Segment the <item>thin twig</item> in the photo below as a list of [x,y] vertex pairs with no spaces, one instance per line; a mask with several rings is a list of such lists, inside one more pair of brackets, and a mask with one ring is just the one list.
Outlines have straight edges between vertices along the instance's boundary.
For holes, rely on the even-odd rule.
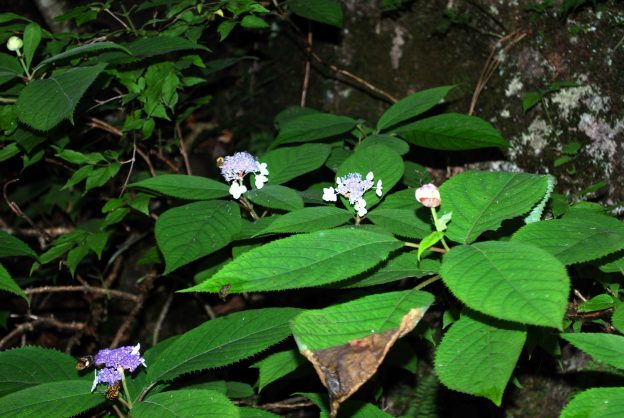
[[414,289],[416,290],[420,290],[428,285],[437,281],[441,279],[441,277],[440,275],[436,275],[418,284]]
[[123,134],[121,130],[111,125],[106,122],[101,120],[94,117],[90,117],[89,120],[90,122],[86,125],[92,128],[98,128],[113,134],[119,137],[121,137]]
[[124,335],[129,328],[131,323],[135,318],[138,314],[142,308],[145,300],[145,294],[140,294],[142,295],[138,296],[139,299],[124,321],[118,329],[113,340],[111,344],[111,348],[115,348],[119,345],[122,340]]
[[500,64],[499,55],[507,53],[510,48],[525,37],[526,33],[518,31],[514,31],[499,40],[492,49],[481,72],[480,77],[474,90],[469,109],[468,114],[472,115],[476,107],[477,101],[485,86]]
[[[433,247],[428,247],[427,250],[434,252],[443,253],[441,254],[447,253],[447,250],[443,249],[445,248]],[[406,242],[404,242],[404,245],[408,247],[419,248],[420,248],[421,245],[416,243]]]
[[127,299],[137,303],[141,302],[141,297],[128,292],[118,290],[102,288],[86,285],[88,286],[44,286],[36,288],[25,289],[23,293],[30,295],[40,293],[76,292],[84,292],[102,294],[112,297]]
[[136,151],[143,159],[147,165],[151,176],[156,178],[156,172],[151,161],[149,157],[146,153],[142,151],[140,147],[137,147]]
[[311,67],[310,54],[312,50],[313,42],[313,37],[312,26],[310,22],[307,38],[307,42],[305,67],[300,106],[305,107],[308,89],[309,85],[310,73]]
[[180,152],[183,158],[187,174],[190,176],[192,173],[190,164],[187,151],[184,142],[180,125],[177,121],[175,125],[177,135],[178,135],[180,146]]
[[179,168],[172,162],[166,157],[163,155],[161,150],[159,149],[158,151],[152,150],[150,150],[150,154],[154,155],[160,160],[168,166],[171,171],[178,173],[180,172]]
[[104,11],[107,13],[123,26],[127,31],[131,31],[130,27],[122,20],[119,18],[112,12],[107,8],[104,8]]
[[[388,93],[360,77],[348,71],[326,62],[315,53],[311,51],[310,56],[321,64],[326,66],[337,73],[351,79],[364,86],[369,90],[383,97],[384,97],[392,103],[396,103],[398,100]],[[272,1],[278,12],[278,15],[283,19],[302,36],[307,47],[307,37],[297,25],[285,14],[283,10],[279,5],[276,0]]]
[[0,342],[0,348],[4,347],[8,342],[16,336],[34,330],[37,326],[45,325],[53,327],[59,330],[69,330],[74,331],[83,329],[86,325],[83,323],[74,323],[76,322],[67,323],[59,321],[51,317],[37,317],[32,321],[24,323],[19,325],[5,336]]
[[272,411],[287,410],[297,409],[302,408],[314,406],[314,404],[306,398],[301,396],[297,396],[283,401],[268,403],[260,405],[256,405],[255,408]]
[[132,156],[130,160],[130,168],[129,168],[127,176],[121,189],[119,196],[121,197],[125,191],[131,177],[136,159],[136,155],[137,149],[136,140],[134,140],[133,143],[133,149]]
[[156,345],[158,341],[160,332],[163,324],[168,312],[172,302],[174,293],[169,293],[169,294],[160,312],[154,328],[152,339],[152,346]]
[[47,233],[36,225],[29,216],[25,214],[17,204],[13,201],[9,199],[8,194],[8,186],[19,181],[19,177],[6,182],[3,186],[3,197],[10,210],[17,216],[23,218],[30,225],[32,229],[38,232],[36,235],[38,236],[40,245],[43,249],[45,247],[46,243],[52,239]]

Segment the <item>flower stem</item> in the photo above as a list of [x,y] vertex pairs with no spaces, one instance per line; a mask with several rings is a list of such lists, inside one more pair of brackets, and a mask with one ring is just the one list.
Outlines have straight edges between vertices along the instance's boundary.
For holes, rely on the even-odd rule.
[[120,371],[121,373],[122,383],[123,389],[124,387],[124,392],[126,396],[128,405],[128,408],[131,410],[133,406],[132,404],[132,400],[126,383],[125,374],[122,368]]
[[[426,249],[429,250],[433,252],[436,252],[444,254],[445,253],[449,251],[445,249],[437,247],[430,247]],[[408,247],[416,248],[420,248],[420,244],[416,243],[408,242],[403,242],[404,245]]]
[[239,200],[241,204],[249,213],[254,221],[260,220],[260,216],[256,213],[252,204],[243,196],[241,196]]
[[416,286],[415,286],[414,290],[419,290],[425,287],[430,284],[435,282],[441,279],[441,277],[440,275],[436,275],[422,282]]
[[[443,225],[439,225],[439,220],[437,216],[437,212],[435,208],[436,207],[430,207],[431,211],[434,222],[435,227],[437,231],[443,232],[444,230],[445,229]],[[442,237],[441,240],[443,246],[446,251],[450,251],[450,249],[445,241],[444,237]]]

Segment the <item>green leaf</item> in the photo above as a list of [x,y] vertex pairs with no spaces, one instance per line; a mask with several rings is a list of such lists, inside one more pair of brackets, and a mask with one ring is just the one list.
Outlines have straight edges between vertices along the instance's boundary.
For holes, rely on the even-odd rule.
[[367,137],[358,145],[357,149],[360,149],[379,144],[387,147],[391,149],[400,155],[406,155],[409,151],[409,146],[406,142],[399,138],[393,136],[387,135],[372,135]]
[[67,50],[61,53],[52,56],[40,62],[34,69],[35,72],[47,65],[55,62],[89,53],[115,49],[131,54],[129,50],[123,46],[109,41],[104,41],[102,42],[97,42],[76,47]]
[[422,239],[419,246],[417,253],[418,260],[420,260],[422,255],[426,250],[434,245],[438,242],[444,237],[444,233],[441,231],[434,231]]
[[500,406],[504,390],[511,376],[526,339],[526,330],[519,326],[511,324],[474,314],[468,315],[464,314],[458,321],[454,323],[444,336],[436,351],[435,362],[435,371],[441,382],[446,386],[454,390],[473,395],[485,397]]
[[262,360],[255,363],[249,367],[257,368],[259,372],[258,390],[260,391],[269,384],[287,375],[302,365],[306,363],[305,358],[300,355],[297,350],[292,350],[284,351],[275,353]]
[[460,114],[449,113],[426,118],[398,128],[394,132],[412,144],[427,148],[442,150],[463,150],[493,147],[509,147],[510,145],[491,124],[477,117]]
[[226,20],[221,22],[217,28],[217,32],[219,33],[221,42],[225,40],[236,26],[237,26],[239,22],[238,21],[230,20]]
[[274,125],[277,130],[281,130],[284,123],[288,121],[305,115],[316,114],[321,113],[315,109],[305,107],[295,106],[290,106],[285,109],[277,114],[274,119]]
[[130,184],[129,187],[139,188],[172,197],[189,200],[209,200],[229,195],[229,187],[224,183],[203,177],[177,174],[165,174],[149,178]]
[[584,302],[579,305],[577,311],[580,312],[593,312],[613,308],[615,303],[613,299],[610,295],[605,293],[596,296]]
[[28,245],[19,239],[1,230],[0,231],[0,257],[19,256],[27,256],[32,258],[37,259],[37,255],[35,251],[31,249]]
[[24,72],[20,65],[17,57],[9,55],[4,53],[0,53],[0,85],[15,78]]
[[155,417],[164,418],[181,418],[185,417],[202,418],[239,418],[238,408],[224,395],[216,391],[195,389],[179,389],[179,390],[157,393],[148,397],[142,401],[136,404],[132,410],[132,416],[135,418],[151,418]]
[[544,96],[544,93],[536,92],[529,92],[525,94],[524,94],[522,98],[522,107],[524,112],[526,112],[530,109],[535,106],[541,101]]
[[111,163],[104,167],[98,168],[94,168],[89,174],[86,181],[85,186],[85,192],[104,185],[120,171],[121,165],[120,163]]
[[383,284],[412,277],[419,278],[439,273],[440,264],[437,260],[425,259],[418,263],[416,252],[413,251],[400,254],[391,258],[373,271],[365,273],[359,276],[349,280],[342,284],[341,288],[356,288]]
[[454,247],[444,256],[440,274],[447,286],[455,296],[472,309],[500,319],[534,325],[554,327],[560,330],[566,309],[570,285],[566,270],[562,263],[546,251],[528,244],[513,242],[486,241],[474,244]]
[[330,229],[345,224],[352,217],[351,213],[343,209],[330,206],[309,207],[290,212],[280,216],[258,233],[258,235],[269,233],[301,233],[312,232],[324,229]]
[[267,208],[291,211],[302,209],[304,206],[303,200],[296,190],[284,186],[267,184],[261,189],[253,189],[244,195],[252,202],[256,204]]
[[280,184],[285,183],[290,180],[317,169],[323,165],[327,159],[331,150],[331,146],[326,144],[305,144],[300,146],[275,149],[266,153],[259,158],[260,162],[267,163],[267,167],[269,171],[269,184]]
[[17,102],[17,111],[19,119],[25,124],[41,131],[48,131],[65,119],[73,120],[73,112],[79,100],[104,68],[105,63],[88,67],[74,67],[46,79],[32,81],[22,90]]
[[251,356],[281,341],[290,335],[288,323],[300,310],[292,308],[267,308],[234,313],[208,321],[179,337],[159,355],[156,361],[148,367],[148,382],[169,381],[185,373],[228,365]]
[[12,293],[21,297],[29,304],[29,299],[23,291],[19,286],[13,279],[8,271],[4,267],[1,263],[0,266],[0,290],[6,291]]
[[521,228],[513,235],[512,240],[531,244],[544,249],[555,256],[566,265],[583,262],[599,258],[624,248],[624,223],[611,217],[587,211],[580,216],[565,216],[561,219],[555,219],[543,221],[526,225]]
[[46,417],[70,417],[92,408],[104,402],[106,398],[102,393],[92,393],[90,382],[83,380],[65,380],[40,384],[5,396],[0,403],[0,416],[4,417],[19,418]]
[[338,0],[316,0],[312,2],[305,0],[288,0],[287,3],[290,10],[297,15],[307,19],[341,28],[343,24],[343,15],[340,3]]
[[305,311],[296,316],[291,325],[294,337],[301,352],[308,350],[315,351],[343,345],[355,339],[366,337],[374,333],[380,334],[388,331],[401,330],[401,336],[410,332],[433,302],[434,298],[430,293],[413,290],[373,294],[345,303],[335,305],[322,309]]
[[155,234],[157,243],[164,257],[166,266],[164,275],[180,267],[209,254],[229,244],[240,228],[241,221],[239,208],[235,203],[222,201],[208,201],[206,202],[196,202],[168,210],[159,217],[155,226]]
[[28,69],[31,67],[32,59],[41,40],[42,34],[42,30],[40,26],[33,22],[27,25],[24,29],[24,37],[23,41],[24,53],[24,58],[26,66]]
[[269,27],[269,24],[263,19],[257,16],[251,15],[245,15],[241,21],[241,26],[245,28],[254,29],[264,29]]
[[624,336],[602,333],[568,333],[561,334],[561,338],[566,340],[579,349],[590,355],[595,359],[619,369],[624,370]]
[[[356,150],[353,154],[342,163],[336,173],[337,177],[343,177],[350,173],[360,173],[363,180],[369,172],[373,172],[375,185],[380,180],[382,181],[383,195],[387,194],[395,184],[399,182],[403,175],[404,165],[401,156],[389,148],[383,145],[378,144]],[[380,199],[376,194],[374,187],[363,195],[367,203],[366,207],[370,210]],[[344,204],[351,208],[346,199]]]
[[421,114],[429,110],[436,105],[442,103],[445,97],[455,86],[442,86],[421,91],[413,94],[404,98],[387,109],[380,118],[377,123],[377,130],[383,130],[405,121]]
[[190,389],[201,389],[217,391],[231,398],[238,399],[248,398],[254,396],[255,392],[251,386],[245,383],[219,380],[220,381],[212,381],[186,386]]
[[196,50],[211,51],[207,48],[194,42],[181,37],[156,36],[148,38],[143,37],[126,45],[127,50],[129,50],[132,55],[140,57],[150,57],[158,55],[167,54],[173,52],[188,50]]
[[416,216],[416,211],[412,209],[385,209],[380,207],[368,213],[367,217],[375,224],[384,228],[393,234],[404,237],[421,239],[428,235],[432,229],[431,225],[425,222]]
[[440,187],[441,201],[441,213],[453,212],[453,217],[446,232],[448,238],[456,242],[469,243],[473,241],[484,231],[498,229],[503,220],[510,219],[528,213],[537,202],[542,199],[547,190],[548,180],[547,176],[518,173],[496,172],[464,172],[448,180]]
[[[0,397],[36,385],[62,380],[77,379],[75,368],[76,359],[68,355],[52,349],[46,349],[34,346],[25,346],[0,352]],[[91,375],[85,380],[92,380]],[[88,382],[86,388],[90,388]]]
[[279,416],[270,412],[261,409],[249,407],[239,407],[240,418],[279,418]]
[[607,388],[592,388],[576,394],[572,399],[565,407],[561,413],[560,418],[618,418],[624,416],[624,387],[611,387]]
[[272,144],[270,148],[274,148],[283,144],[299,142],[308,142],[326,138],[348,132],[357,125],[357,121],[348,117],[324,113],[311,113],[283,121],[281,127],[279,134]]
[[316,286],[346,279],[369,269],[385,259],[390,252],[401,247],[403,243],[390,236],[355,228],[341,229],[318,231],[307,234],[297,235],[274,241],[246,252],[228,264],[210,279],[185,291],[205,291],[217,293],[223,286],[229,286],[229,292],[236,293],[251,291],[277,290]]
[[616,305],[616,306],[611,318],[611,323],[620,333],[624,334],[624,304],[620,303]]

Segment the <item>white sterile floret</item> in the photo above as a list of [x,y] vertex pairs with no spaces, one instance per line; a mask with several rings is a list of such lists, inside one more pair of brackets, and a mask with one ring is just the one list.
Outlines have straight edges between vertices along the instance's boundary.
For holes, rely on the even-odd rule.
[[355,210],[356,210],[359,217],[363,217],[367,212],[366,206],[366,202],[362,197],[355,202],[353,206]]
[[328,187],[330,188],[323,188],[323,194],[322,199],[325,201],[337,202],[337,196],[335,191],[333,187]]
[[247,191],[247,187],[243,185],[238,183],[239,182],[234,181],[231,185],[229,192],[234,198],[235,199],[239,199],[241,195]]
[[376,191],[375,191],[377,196],[380,197],[382,196],[382,179],[378,180],[376,187]]

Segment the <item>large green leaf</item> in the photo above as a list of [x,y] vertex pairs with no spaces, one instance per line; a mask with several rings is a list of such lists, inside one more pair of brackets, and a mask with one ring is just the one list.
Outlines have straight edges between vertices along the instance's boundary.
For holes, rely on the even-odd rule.
[[0,290],[6,291],[12,293],[21,297],[28,302],[29,301],[27,297],[23,291],[19,286],[13,279],[8,271],[4,267],[1,263],[0,265]]
[[409,151],[409,144],[403,140],[397,137],[383,134],[376,134],[367,137],[362,141],[358,144],[357,149],[365,148],[371,146],[379,144],[387,147],[391,149],[400,155],[406,155]]
[[307,142],[330,137],[350,131],[356,126],[357,121],[348,117],[325,113],[311,113],[283,121],[280,126],[281,128],[277,137],[271,145],[271,149],[283,144],[299,142]]
[[500,406],[504,390],[511,376],[526,339],[526,330],[520,326],[499,321],[476,314],[469,315],[463,314],[444,336],[436,351],[435,362],[435,371],[441,382],[451,389],[470,394],[485,397]]
[[[399,330],[403,326],[407,327],[401,330],[402,336],[411,330],[422,317],[433,301],[433,296],[425,292],[414,290],[403,291],[374,294],[345,303],[318,310],[308,310],[301,313],[292,321],[291,328],[300,351],[310,350],[314,351],[342,345],[355,339],[369,336],[374,333],[380,334],[392,330]],[[408,324],[402,324],[408,314],[413,316],[415,322]]]
[[293,350],[283,351],[275,353],[260,361],[255,363],[250,367],[257,368],[259,373],[258,390],[261,391],[264,387],[290,373],[306,362],[305,358],[300,355],[297,350]]
[[0,397],[32,386],[62,380],[78,379],[75,367],[76,360],[72,357],[55,350],[32,346],[27,346],[0,352]]
[[105,64],[99,64],[94,66],[80,67],[74,67],[58,73],[47,79],[35,80],[29,83],[21,92],[17,102],[17,113],[20,120],[25,124],[38,130],[45,131],[50,130],[66,118],[73,122],[73,112],[78,102],[103,69],[105,68]]
[[52,56],[42,61],[35,67],[34,72],[47,65],[62,60],[94,52],[106,50],[117,49],[130,54],[129,50],[122,46],[113,42],[107,41],[97,42],[79,46],[67,50],[61,53]]
[[170,391],[158,393],[148,397],[133,407],[132,412],[132,418],[152,418],[156,417],[163,418],[239,418],[238,408],[224,395],[216,391],[196,389],[182,389],[180,390]]
[[37,254],[28,245],[19,239],[1,230],[0,231],[0,257],[19,256],[26,256],[31,257],[37,259]]
[[439,261],[428,259],[423,259],[419,264],[415,250],[410,252],[402,253],[389,259],[379,267],[348,280],[342,283],[337,284],[344,288],[356,288],[383,284],[412,277],[419,278],[435,274],[439,271],[440,265]]
[[252,202],[265,208],[276,209],[291,211],[302,209],[305,206],[302,198],[296,190],[284,186],[267,184],[261,189],[253,189],[244,195]]
[[176,174],[165,174],[154,177],[148,178],[138,182],[130,184],[129,187],[136,187],[176,198],[190,200],[209,200],[229,195],[229,187],[224,183],[213,180],[205,177]]
[[367,217],[375,224],[382,227],[396,235],[404,237],[421,239],[428,235],[432,230],[432,226],[417,217],[414,209],[386,209],[379,207],[369,213]]
[[[363,179],[369,172],[373,172],[375,185],[380,180],[382,181],[383,195],[389,192],[396,183],[402,178],[404,167],[403,161],[400,155],[391,149],[381,144],[378,144],[363,148],[359,148],[348,158],[341,164],[337,172],[337,177],[343,177],[350,173],[360,173]],[[368,209],[375,205],[380,199],[373,188],[364,195]]]
[[566,270],[562,263],[546,251],[528,244],[513,242],[486,241],[470,245],[464,245],[452,248],[444,257],[440,273],[445,283],[454,295],[469,307],[473,309],[500,319],[535,325],[547,326],[561,329],[563,318],[566,310],[570,284]]
[[23,73],[23,70],[17,58],[17,57],[9,55],[4,53],[0,53],[0,85],[17,77],[18,75]]
[[387,109],[380,118],[377,123],[377,130],[383,130],[421,114],[427,111],[436,105],[441,103],[450,90],[455,86],[440,86],[415,93],[404,98]]
[[209,321],[180,336],[160,354],[155,362],[148,367],[148,382],[169,381],[185,373],[228,365],[251,356],[277,343],[290,335],[288,323],[300,310],[292,308],[266,308],[235,313]]
[[279,418],[279,416],[270,412],[261,409],[249,407],[239,407],[240,418]]
[[562,262],[567,265],[596,259],[617,251],[624,248],[624,223],[614,218],[586,211],[582,216],[565,216],[561,219],[555,219],[528,224],[519,229],[511,238],[515,241],[528,243],[544,249],[554,255]]
[[338,27],[342,27],[343,21],[343,16],[341,6],[339,0],[317,0],[313,1],[305,0],[288,0],[287,3],[290,10],[296,14],[307,19],[331,25]]
[[306,173],[316,170],[324,164],[331,150],[331,146],[326,144],[303,144],[303,145],[292,147],[281,148],[270,151],[260,157],[259,161],[267,164],[269,172],[269,184],[281,184]]
[[164,257],[166,266],[165,275],[182,266],[209,254],[229,244],[235,234],[239,231],[241,222],[239,208],[234,202],[218,201],[194,202],[193,203],[167,210],[158,219],[155,226],[155,235],[158,246]]
[[319,207],[308,207],[287,213],[278,217],[265,228],[261,230],[258,234],[273,233],[304,233],[317,231],[323,229],[328,229],[345,224],[352,216],[351,213],[345,210],[331,206],[321,206]]
[[129,50],[132,55],[140,57],[150,57],[178,51],[189,50],[197,50],[210,51],[208,48],[182,37],[155,36],[157,37],[143,37],[126,45],[127,50]]
[[610,387],[608,388],[592,388],[576,394],[570,402],[566,405],[559,418],[621,418],[624,414],[624,387]]
[[452,240],[463,243],[473,242],[483,231],[499,229],[502,221],[516,217],[526,213],[543,197],[547,189],[547,176],[543,176],[521,173],[495,172],[464,172],[446,181],[440,188],[442,213],[453,212],[452,219],[447,230],[447,237]]
[[37,23],[31,22],[24,29],[23,45],[24,51],[23,55],[26,66],[26,68],[30,68],[36,50],[40,43],[42,36],[42,29]]
[[219,292],[225,285],[230,293],[289,289],[316,286],[346,279],[369,269],[385,259],[391,251],[401,247],[402,243],[391,236],[367,231],[356,228],[327,230],[297,235],[274,241],[244,253],[218,271],[213,277],[198,285],[183,291],[198,291]]
[[71,417],[96,406],[104,402],[106,398],[103,393],[92,393],[90,382],[83,380],[65,380],[40,384],[8,395],[0,399],[0,417],[21,418],[46,417],[53,418],[60,418]]
[[576,347],[590,355],[595,359],[620,369],[624,370],[624,336],[620,336],[611,334],[599,333],[567,333],[560,336]]
[[491,124],[477,117],[460,114],[449,113],[426,118],[401,127],[395,130],[398,135],[411,143],[422,147],[443,150],[463,150],[492,147],[509,147],[509,144]]

